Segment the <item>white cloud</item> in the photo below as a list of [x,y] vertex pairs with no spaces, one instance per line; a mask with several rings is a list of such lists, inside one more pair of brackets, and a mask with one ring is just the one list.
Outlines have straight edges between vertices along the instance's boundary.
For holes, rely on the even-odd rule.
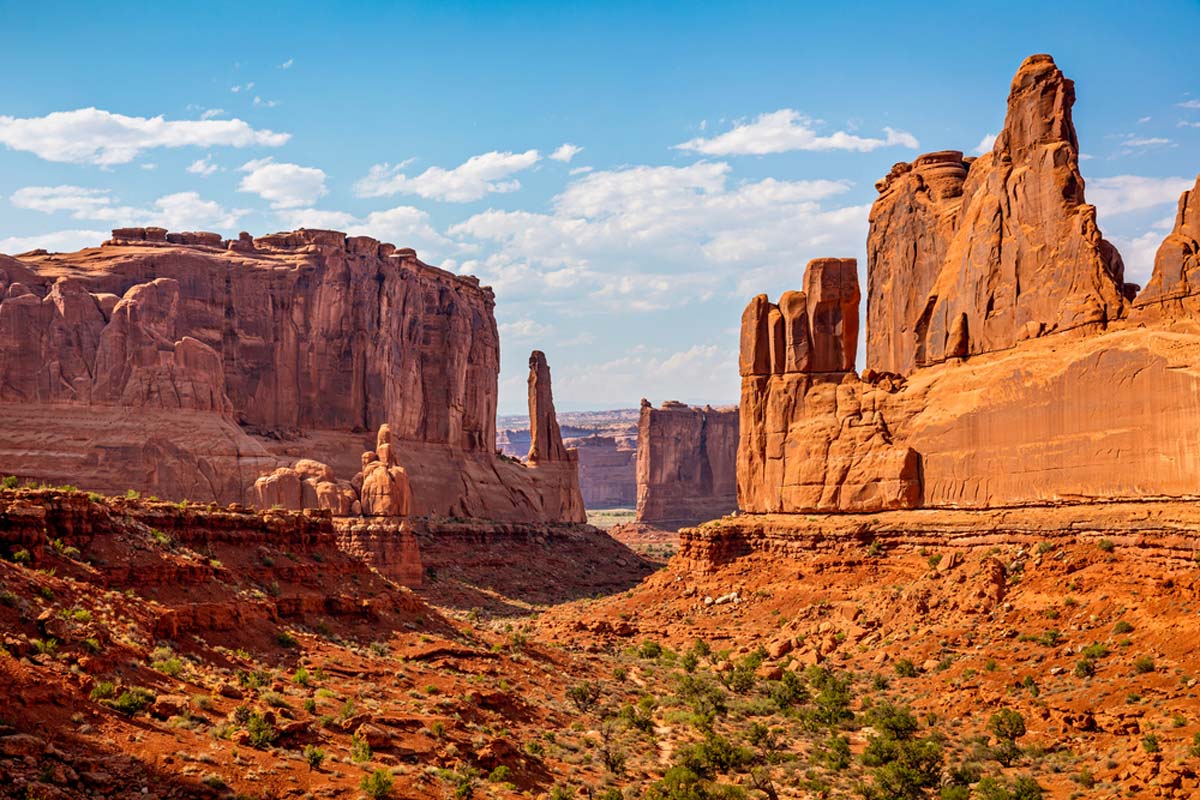
[[278,106],[279,102],[275,100],[264,100],[259,96],[255,96],[253,102],[253,106],[260,107],[273,108]]
[[531,319],[522,319],[511,322],[503,323],[498,326],[503,341],[507,338],[521,340],[539,339],[551,335],[554,331],[554,326],[543,324]]
[[230,90],[233,94],[234,93],[248,92],[254,88],[255,84],[254,82],[249,82],[243,85],[236,85],[231,87]]
[[1170,140],[1162,137],[1142,137],[1128,136],[1121,144],[1127,147],[1145,147],[1165,145],[1170,143]]
[[294,64],[294,58],[290,58],[285,61],[279,65],[279,68],[285,70],[290,69]]
[[1144,124],[1150,122],[1152,118],[1151,116],[1144,116],[1137,119],[1138,124]]
[[130,162],[143,151],[154,148],[230,146],[235,147],[265,146],[276,147],[288,142],[290,134],[254,129],[242,120],[167,120],[160,116],[151,118],[127,116],[93,108],[54,113],[42,117],[24,118],[0,116],[0,142],[12,149],[32,153],[47,161],[111,166]]
[[841,150],[868,152],[886,146],[902,146],[915,149],[920,146],[918,140],[909,133],[884,127],[884,138],[861,137],[841,130],[824,136],[816,130],[817,121],[793,109],[782,109],[774,112],[761,114],[751,122],[739,122],[731,130],[712,138],[697,137],[675,146],[675,148],[714,156],[775,154],[797,150],[818,151]]
[[1095,206],[1102,217],[1122,214],[1166,204],[1175,204],[1182,193],[1194,186],[1195,180],[1182,177],[1155,178],[1132,175],[1119,175],[1110,177],[1090,179],[1087,183],[1087,199]]
[[1181,108],[1192,109],[1200,109],[1200,99],[1193,99],[1178,103],[1177,106]]
[[998,133],[986,133],[975,148],[974,153],[977,155],[982,155],[992,150]]
[[25,187],[14,192],[9,201],[16,207],[49,214],[66,213],[76,220],[105,221],[117,227],[154,225],[173,230],[191,230],[210,227],[223,228],[233,227],[246,212],[242,210],[226,210],[218,202],[203,200],[197,192],[182,192],[161,196],[148,208],[120,205],[108,190],[87,188],[69,185],[49,187]]
[[1154,259],[1158,248],[1162,243],[1164,236],[1161,232],[1152,230],[1135,237],[1111,236],[1107,237],[1121,254],[1125,267],[1125,280],[1143,287],[1147,284],[1153,272]]
[[11,237],[0,239],[0,253],[11,254],[18,254],[33,250],[42,249],[52,252],[72,252],[85,247],[96,246],[109,238],[109,232],[90,230],[65,230],[44,234],[20,237]]
[[204,176],[208,176],[213,174],[220,169],[216,164],[211,163],[209,155],[204,158],[199,159],[191,163],[186,169],[187,172]]
[[608,408],[626,406],[640,397],[652,398],[656,405],[664,400],[671,399],[694,403],[728,404],[737,402],[740,382],[736,360],[736,337],[724,344],[699,344],[673,352],[656,352],[636,351],[619,358],[600,363],[581,363],[577,361],[560,361],[554,372],[554,394],[559,407]]
[[861,249],[866,229],[867,206],[825,210],[820,204],[849,190],[849,182],[824,180],[802,181],[763,180],[731,185],[729,164],[703,161],[686,167],[637,166],[588,174],[574,181],[553,200],[553,213],[488,210],[450,227],[448,235],[485,244],[490,253],[461,265],[489,283],[508,301],[534,297],[555,302],[586,295],[596,311],[653,311],[740,291],[739,278],[749,273],[778,277],[791,289],[807,259],[823,255],[854,255]]
[[573,176],[588,173],[593,171],[593,167],[589,166],[579,166],[581,167],[576,167],[569,170],[569,175]]
[[306,167],[291,163],[278,163],[269,157],[248,162],[240,167],[240,171],[247,173],[239,185],[239,191],[254,193],[271,203],[273,208],[282,209],[309,206],[327,192],[325,185],[326,174],[318,168]]
[[[411,247],[417,250],[422,259],[435,264],[444,256],[462,248],[439,233],[432,225],[426,212],[411,206],[398,206],[394,208],[372,212],[364,218],[359,218],[350,213],[309,208],[301,209],[281,210],[277,215],[285,227],[293,229],[302,227],[341,230],[350,235],[368,236],[403,247]],[[442,264],[447,270],[453,267]]]
[[1177,123],[1177,127],[1183,127],[1200,128],[1200,121],[1188,121],[1182,120]]
[[218,108],[211,108],[203,111],[200,115],[200,120],[209,120],[223,116],[226,113],[224,109]]
[[579,153],[585,148],[569,143],[564,143],[548,157],[553,160],[568,163]]
[[462,164],[449,170],[439,167],[431,167],[415,177],[409,177],[401,171],[410,161],[396,165],[378,164],[372,167],[367,175],[356,184],[355,189],[359,197],[377,197],[398,194],[413,194],[424,198],[455,202],[468,202],[480,199],[490,193],[503,193],[515,191],[521,187],[519,181],[509,177],[532,166],[541,159],[538,150],[529,150],[522,153],[502,152],[493,151],[472,157]]

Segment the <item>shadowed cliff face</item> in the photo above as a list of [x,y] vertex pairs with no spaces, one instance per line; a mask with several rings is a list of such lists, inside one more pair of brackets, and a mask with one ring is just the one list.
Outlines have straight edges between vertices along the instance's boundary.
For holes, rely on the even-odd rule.
[[1084,201],[1084,183],[1078,167],[1078,143],[1071,116],[1075,88],[1047,55],[1034,55],[1024,61],[1013,80],[1005,124],[991,151],[977,159],[964,159],[958,150],[923,155],[912,164],[899,164],[877,185],[881,193],[872,209],[868,248],[868,368],[905,375],[921,365],[1008,348],[1021,340],[1082,327],[1100,328],[1124,314],[1127,303],[1121,258],[1096,227],[1095,209]]
[[8,470],[25,477],[119,492],[131,487],[173,498],[244,502],[255,477],[306,458],[328,464],[343,482],[361,469],[360,454],[371,447],[370,432],[387,423],[396,442],[392,458],[412,475],[415,513],[554,521],[579,488],[571,470],[550,467],[538,473],[499,461],[494,454],[499,348],[492,291],[474,280],[422,264],[413,252],[363,237],[313,229],[223,242],[219,236],[140,229],[118,229],[104,246],[69,254],[30,253],[0,261],[0,404],[9,408],[9,419],[44,419],[57,433],[44,447],[31,447],[30,433],[13,425],[0,426],[0,452]]

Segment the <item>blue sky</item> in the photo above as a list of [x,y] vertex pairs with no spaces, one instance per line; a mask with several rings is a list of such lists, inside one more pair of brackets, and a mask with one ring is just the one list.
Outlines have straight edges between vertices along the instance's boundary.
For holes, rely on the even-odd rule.
[[1200,74],[1194,58],[1200,3],[1195,2],[983,4],[621,3],[284,3],[41,4],[0,2],[6,37],[0,61],[0,252],[95,245],[109,228],[131,223],[259,234],[301,226],[340,228],[415,247],[425,260],[475,274],[495,287],[502,335],[501,414],[523,411],[527,351],[541,347],[550,359],[560,409],[631,407],[640,399],[725,403],[737,400],[736,350],[739,315],[751,294],[796,288],[809,258],[865,255],[866,217],[876,181],[895,163],[937,149],[974,150],[1002,124],[1009,81],[1024,56],[1047,51],[1077,84],[1076,118],[1089,200],[1098,206],[1102,230],[1122,250],[1132,280],[1144,282],[1179,193],[1200,171]]

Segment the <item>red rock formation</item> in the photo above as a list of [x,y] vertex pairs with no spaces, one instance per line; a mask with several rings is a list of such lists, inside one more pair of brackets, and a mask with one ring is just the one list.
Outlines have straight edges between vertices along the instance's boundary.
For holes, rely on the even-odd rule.
[[696,408],[674,401],[664,402],[661,408],[656,409],[643,399],[638,431],[637,462],[637,521],[654,524],[660,527],[679,527],[718,517],[737,508],[736,488],[738,425],[737,409]]
[[[737,472],[738,507],[750,512],[865,511],[915,507],[921,500],[920,461],[913,449],[895,445],[883,417],[871,403],[864,403],[859,383],[853,372],[856,349],[858,286],[854,259],[820,259],[809,263],[804,280],[806,293],[786,292],[777,308],[761,295],[752,300],[742,318],[742,387]],[[778,352],[778,356],[762,359],[763,352]],[[760,322],[779,318],[778,327]]]
[[[1184,310],[1184,301],[1200,293],[1200,175],[1195,187],[1181,195],[1174,227],[1157,251],[1151,279],[1135,300],[1135,305],[1146,314],[1164,313],[1171,316]],[[1186,303],[1189,309],[1194,309],[1195,303]]]
[[1078,168],[1078,145],[1071,117],[1075,88],[1047,55],[1035,55],[1025,60],[1013,80],[1005,124],[991,151],[977,159],[963,159],[956,150],[924,155],[912,165],[898,164],[878,186],[881,194],[873,206],[868,244],[868,369],[907,375],[916,366],[1012,347],[1018,341],[1064,330],[1101,328],[1124,313],[1126,302],[1122,260],[1096,227],[1095,209],[1084,201],[1084,184]]
[[[388,422],[402,447],[394,458],[422,488],[415,512],[544,520],[575,487],[554,483],[571,478],[567,470],[515,470],[495,458],[495,418],[499,354],[491,291],[474,280],[420,263],[413,251],[337,232],[309,230],[224,241],[214,234],[119,228],[104,246],[63,255],[34,252],[15,259],[0,256],[0,407],[14,424],[0,427],[0,458],[21,476],[115,492],[131,487],[173,498],[246,500],[257,475],[313,456],[346,477],[361,469],[359,454],[371,446],[364,433]],[[27,426],[15,420],[45,419],[58,434],[49,448],[34,450]]]
[[565,440],[565,445],[578,453],[579,477],[582,499],[587,509],[633,508],[637,501],[637,475],[636,442],[629,442],[613,436],[593,435]]
[[557,487],[557,492],[550,490],[544,494],[546,503],[557,510],[554,521],[586,523],[587,516],[579,486],[577,450],[564,447],[555,413],[549,368],[542,351],[533,351],[529,359],[530,373],[528,380],[529,417],[531,426],[531,442],[527,468],[533,475],[547,475],[546,485]]
[[[743,318],[741,429],[738,472],[740,508],[750,512],[869,512],[910,509],[988,508],[1194,496],[1200,459],[1200,341],[1196,315],[1185,303],[1200,230],[1192,192],[1183,198],[1175,229],[1161,247],[1154,280],[1139,299],[1137,316],[1126,318],[1119,257],[1095,230],[1093,208],[1084,204],[1070,111],[1073,89],[1047,56],[1027,59],[1014,82],[1006,126],[992,153],[972,163],[955,153],[934,154],[894,168],[872,213],[868,348],[873,363],[860,380],[852,373],[813,372],[818,343],[812,327],[808,372],[787,369],[788,343],[773,320],[787,317],[782,300],[778,314],[763,295],[752,300]],[[1042,333],[1078,329],[1073,337],[1042,337]]]
[[535,464],[542,461],[563,461],[567,459],[567,452],[563,444],[553,402],[550,371],[544,353],[535,350],[531,353],[529,361],[528,396],[531,442],[527,460]]

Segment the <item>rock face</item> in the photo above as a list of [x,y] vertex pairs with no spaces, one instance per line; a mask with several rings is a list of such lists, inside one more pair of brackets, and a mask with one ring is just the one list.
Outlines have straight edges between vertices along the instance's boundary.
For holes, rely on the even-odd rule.
[[638,431],[637,462],[637,521],[654,524],[660,527],[681,527],[721,516],[737,507],[736,488],[738,425],[737,409],[698,408],[672,401],[664,402],[661,408],[654,408],[643,399]]
[[897,164],[877,186],[881,194],[872,208],[868,250],[868,319],[867,368],[906,375],[918,366],[1009,348],[1020,341],[1070,329],[1098,330],[1125,313],[1127,302],[1121,258],[1096,227],[1095,209],[1084,201],[1084,183],[1078,168],[1078,143],[1070,112],[1075,99],[1073,82],[1065,78],[1049,55],[1034,55],[1024,61],[1013,80],[1005,123],[990,152],[976,159],[964,159],[957,150],[923,155],[912,164]]
[[1200,176],[1194,188],[1183,193],[1180,199],[1174,227],[1157,251],[1151,279],[1135,300],[1135,306],[1147,314],[1164,313],[1173,317],[1186,309],[1194,311],[1196,303],[1186,301],[1200,293]]
[[809,264],[804,277],[805,292],[786,292],[776,307],[762,294],[751,301],[743,315],[741,372],[740,433],[737,458],[738,506],[748,512],[865,511],[915,507],[921,500],[920,460],[915,450],[895,444],[879,409],[864,396],[853,370],[857,341],[857,303],[860,296],[854,259],[819,259]]
[[579,486],[577,450],[564,447],[554,408],[549,367],[542,351],[533,351],[529,359],[530,373],[528,379],[529,418],[531,425],[531,444],[528,457],[528,469],[538,475],[546,471],[548,476],[547,485],[560,487],[557,496],[547,493],[547,502],[558,510],[554,519],[565,522],[586,522],[587,516]]
[[[570,476],[509,468],[494,456],[499,353],[491,290],[468,278],[422,264],[413,251],[332,231],[309,230],[225,241],[215,234],[119,228],[105,245],[71,254],[28,253],[16,258],[0,257],[0,406],[14,424],[0,427],[0,458],[21,476],[119,493],[131,487],[166,497],[229,501],[248,501],[256,476],[305,458],[320,460],[344,478],[360,470],[359,453],[371,447],[367,432],[389,423],[413,483],[429,488],[418,492],[417,513],[554,521],[546,515],[572,487],[545,484]],[[52,447],[37,451],[19,420],[46,420],[58,433]],[[103,430],[101,421],[123,415],[131,421]],[[281,476],[278,492],[295,492],[294,483]],[[543,504],[543,491],[556,499]]]
[[529,361],[528,394],[531,440],[527,461],[535,464],[542,461],[566,461],[567,452],[563,444],[553,402],[549,367],[543,352],[534,350],[531,354]]
[[407,472],[394,459],[395,446],[389,425],[384,424],[378,431],[376,449],[361,454],[362,470],[351,481],[337,480],[333,469],[328,465],[308,459],[301,459],[290,467],[281,467],[257,479],[253,487],[255,503],[260,507],[292,510],[313,509],[327,509],[336,517],[356,516],[404,518],[412,513],[412,495]]
[[564,444],[577,450],[578,456],[580,488],[585,508],[593,509],[633,508],[637,501],[637,473],[636,442],[631,442],[612,436],[594,435],[569,439]]
[[973,161],[954,151],[931,154],[897,167],[881,182],[869,236],[868,367],[859,378],[850,361],[841,372],[825,370],[815,355],[822,346],[810,310],[807,346],[797,307],[813,307],[813,288],[806,277],[803,299],[787,292],[774,307],[764,295],[752,299],[743,317],[741,344],[742,399],[738,472],[740,508],[754,513],[875,512],[915,509],[987,509],[1194,497],[1200,487],[1200,309],[1189,302],[1200,224],[1194,189],[1183,197],[1175,227],[1159,251],[1153,280],[1131,304],[1118,256],[1096,231],[1092,206],[1085,205],[1070,110],[1074,89],[1046,56],[1033,56],[1023,64],[1014,81],[1006,124],[991,153]]

